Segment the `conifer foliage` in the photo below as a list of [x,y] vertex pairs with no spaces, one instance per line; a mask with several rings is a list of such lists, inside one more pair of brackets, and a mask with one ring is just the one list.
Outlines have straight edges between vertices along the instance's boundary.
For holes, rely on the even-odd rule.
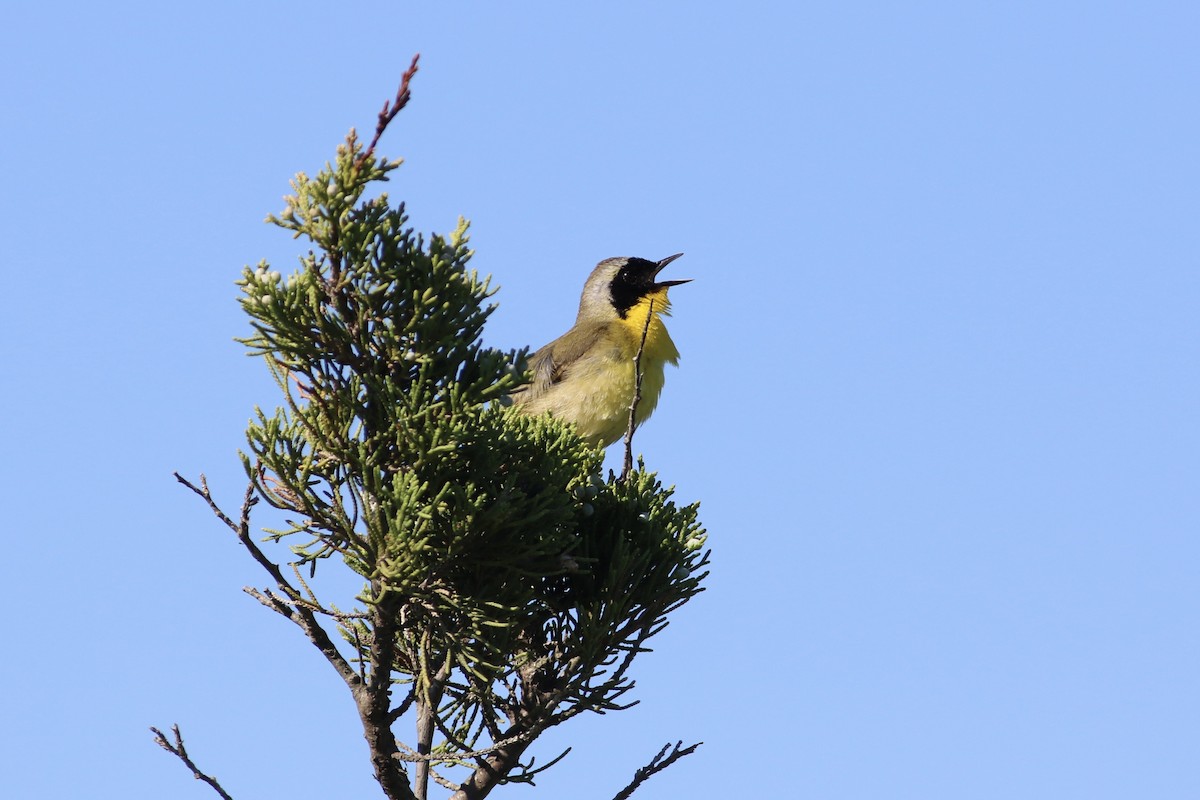
[[[495,289],[471,269],[465,220],[448,236],[414,234],[404,209],[378,190],[401,164],[375,155],[377,138],[406,101],[413,63],[393,107],[385,106],[374,140],[365,147],[352,132],[316,176],[297,174],[283,212],[268,219],[308,245],[297,270],[285,277],[265,263],[245,270],[239,284],[253,333],[240,341],[265,361],[282,394],[278,409],[255,412],[242,456],[249,483],[239,519],[224,515],[204,484],[178,479],[201,495],[272,578],[273,587],[246,591],[297,625],[344,680],[360,713],[377,780],[391,800],[429,797],[431,779],[459,800],[482,798],[503,783],[528,782],[545,766],[536,764],[529,747],[542,732],[584,712],[604,713],[630,706],[631,662],[666,625],[668,615],[700,591],[707,559],[696,505],[678,505],[654,474],[639,466],[624,476],[601,475],[602,452],[581,441],[570,425],[513,413],[502,400],[525,379],[525,351],[500,351],[481,344]],[[350,569],[362,580],[362,592],[337,604],[318,596],[322,573]],[[279,510],[284,523],[260,540],[251,528],[251,510],[261,501]],[[696,748],[675,746],[641,769],[619,797],[627,797],[640,782]],[[190,760],[177,729],[172,741],[155,729],[159,743],[208,780]],[[291,547],[272,558],[279,541]]]

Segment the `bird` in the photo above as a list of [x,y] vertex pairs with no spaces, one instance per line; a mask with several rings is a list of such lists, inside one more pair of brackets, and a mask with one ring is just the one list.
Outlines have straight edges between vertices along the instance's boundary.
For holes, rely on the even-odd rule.
[[[585,282],[575,323],[566,333],[534,352],[527,362],[533,379],[509,395],[514,407],[524,414],[535,415],[549,412],[553,417],[575,424],[582,439],[600,447],[608,447],[622,437],[628,427],[629,411],[636,391],[637,371],[642,373],[641,393],[634,422],[639,425],[652,415],[664,384],[664,366],[678,364],[679,353],[661,318],[670,314],[668,287],[689,283],[691,279],[658,281],[656,276],[669,264],[684,254],[680,253],[655,261],[633,257],[615,257],[600,261]],[[640,362],[635,369],[635,360],[645,336]]]

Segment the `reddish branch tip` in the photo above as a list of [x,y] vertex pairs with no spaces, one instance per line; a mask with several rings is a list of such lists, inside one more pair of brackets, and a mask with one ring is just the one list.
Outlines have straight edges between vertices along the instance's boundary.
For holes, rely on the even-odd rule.
[[374,135],[368,146],[360,155],[357,161],[360,165],[373,154],[374,149],[387,127],[407,104],[411,98],[410,83],[418,70],[419,53],[414,55],[409,68],[402,76],[401,82],[395,97],[392,101],[386,101],[378,115],[377,124]]

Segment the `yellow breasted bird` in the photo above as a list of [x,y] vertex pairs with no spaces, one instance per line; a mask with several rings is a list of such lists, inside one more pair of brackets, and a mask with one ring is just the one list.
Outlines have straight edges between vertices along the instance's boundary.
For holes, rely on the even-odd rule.
[[635,418],[639,425],[651,416],[663,387],[665,363],[678,364],[679,353],[661,318],[669,314],[668,288],[689,280],[656,281],[658,272],[683,254],[676,254],[655,262],[640,258],[620,257],[600,261],[587,280],[582,293],[576,322],[568,332],[536,351],[529,359],[532,382],[511,394],[513,402],[521,412],[533,415],[549,412],[557,418],[575,423],[582,437],[606,447],[621,438],[625,432],[636,383],[634,360],[645,330],[645,344],[640,363],[643,378],[642,391]]

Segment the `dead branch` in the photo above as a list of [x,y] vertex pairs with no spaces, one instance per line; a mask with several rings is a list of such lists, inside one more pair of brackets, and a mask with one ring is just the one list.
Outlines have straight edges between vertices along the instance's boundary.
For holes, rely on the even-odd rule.
[[654,758],[646,765],[637,770],[631,783],[615,796],[612,800],[627,800],[641,784],[649,778],[665,769],[684,757],[691,754],[703,743],[699,742],[682,749],[682,743],[681,739],[673,747],[669,744],[664,746]]
[[265,605],[299,626],[354,693],[362,683],[357,672],[342,654],[306,603],[302,593],[287,580],[278,566],[267,557],[257,545],[250,533],[250,512],[259,499],[254,496],[255,488],[253,481],[248,485],[244,497],[239,520],[236,524],[214,501],[203,473],[198,487],[175,471],[174,476],[182,484],[204,499],[215,515],[235,532],[240,542],[271,577],[284,597],[269,592],[246,587],[244,591]]
[[190,758],[185,747],[178,724],[174,724],[171,729],[173,734],[174,742],[170,742],[160,730],[154,727],[149,728],[155,736],[155,742],[161,747],[179,758],[192,773],[195,779],[205,782],[225,800],[232,800],[231,796],[225,791],[215,777],[203,773]]

